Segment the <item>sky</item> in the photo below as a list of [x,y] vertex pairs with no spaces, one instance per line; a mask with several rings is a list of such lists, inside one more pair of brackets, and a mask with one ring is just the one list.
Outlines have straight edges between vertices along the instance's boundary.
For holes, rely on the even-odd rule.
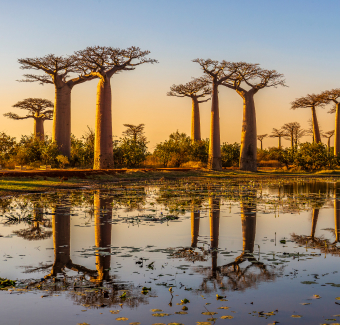
[[[145,133],[149,142],[149,151],[153,150],[156,144],[167,139],[169,135],[177,130],[190,134],[191,120],[191,99],[166,96],[171,85],[185,83],[203,75],[199,65],[191,61],[196,58],[257,63],[264,69],[274,69],[285,76],[287,87],[262,89],[255,96],[255,102],[258,134],[270,134],[273,128],[279,128],[285,123],[297,121],[306,129],[312,112],[308,109],[290,110],[290,103],[297,98],[309,94],[340,87],[338,77],[340,70],[339,51],[340,53],[338,14],[340,10],[340,2],[336,0],[315,1],[311,0],[278,1],[272,0],[208,0],[123,0],[70,0],[48,1],[0,0],[0,55],[2,63],[0,77],[0,130],[18,138],[33,132],[33,120],[14,121],[1,115],[10,111],[20,114],[20,110],[10,107],[19,101],[33,96],[54,101],[54,86],[18,82],[28,70],[21,70],[17,59],[23,58],[40,57],[48,54],[67,55],[90,46],[108,46],[124,48],[134,45],[151,52],[149,57],[157,59],[160,63],[139,65],[134,71],[126,71],[111,78],[113,135],[120,137],[125,128],[123,124],[145,124]],[[72,133],[79,137],[86,132],[88,126],[94,129],[96,101],[96,79],[73,87],[72,93]],[[242,119],[242,99],[235,91],[222,87],[219,91],[221,142],[240,142]],[[202,138],[209,138],[211,102],[200,105]],[[334,115],[327,113],[330,107],[316,109],[322,131],[334,130]],[[263,141],[264,147],[277,145],[277,139],[267,138]],[[51,135],[52,121],[45,121],[45,133]],[[289,146],[289,141],[283,140],[283,146]],[[311,141],[311,135],[302,140]]]

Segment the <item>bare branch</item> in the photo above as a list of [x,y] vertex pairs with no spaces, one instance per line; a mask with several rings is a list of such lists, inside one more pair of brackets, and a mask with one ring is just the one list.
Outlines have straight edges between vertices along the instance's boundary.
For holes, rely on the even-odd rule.
[[323,107],[327,104],[328,100],[326,96],[323,94],[317,94],[319,95],[313,94],[308,94],[307,96],[303,97],[301,97],[297,99],[291,103],[291,109],[296,110],[294,109],[301,108],[309,108],[318,106]]
[[[167,93],[168,96],[185,97],[197,98],[201,98],[207,95],[210,95],[212,91],[207,80],[201,78],[197,78],[185,84],[173,85],[170,88],[171,91]],[[205,100],[206,101],[210,99]]]

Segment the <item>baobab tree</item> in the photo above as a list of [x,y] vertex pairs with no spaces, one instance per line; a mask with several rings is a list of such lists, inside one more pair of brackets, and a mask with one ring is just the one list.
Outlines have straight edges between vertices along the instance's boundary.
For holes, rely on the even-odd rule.
[[312,113],[313,133],[313,138],[316,143],[321,142],[321,139],[319,127],[316,114],[316,108],[317,106],[322,107],[327,103],[327,99],[323,94],[319,95],[311,94],[306,95],[308,96],[302,97],[297,99],[291,103],[291,109],[296,110],[294,109],[301,108],[311,108]]
[[258,64],[253,64],[243,62],[235,63],[236,71],[234,79],[225,80],[220,84],[234,90],[243,98],[243,119],[241,141],[240,164],[240,170],[253,171],[257,171],[257,141],[256,118],[254,95],[261,89],[270,87],[285,86],[285,81],[283,78],[283,74],[278,73],[276,70],[267,70],[260,68]]
[[282,129],[279,129],[273,128],[272,134],[268,137],[274,138],[277,137],[278,139],[278,149],[281,149],[282,148],[281,143],[281,138],[284,136],[286,131]]
[[54,104],[50,101],[46,99],[36,98],[28,98],[18,102],[14,105],[12,107],[23,109],[28,111],[27,116],[19,116],[18,114],[10,112],[3,115],[6,117],[16,120],[20,120],[32,118],[34,119],[34,135],[36,139],[44,140],[44,120],[52,120],[53,114],[53,110],[48,108],[53,108]]
[[328,152],[330,151],[330,140],[333,135],[334,135],[335,131],[336,130],[330,130],[332,131],[328,131],[322,134],[322,137],[327,138],[327,142]]
[[294,146],[295,142],[294,140],[295,138],[295,134],[298,134],[300,129],[301,129],[301,125],[297,122],[291,122],[283,125],[281,129],[285,131],[284,135],[285,139],[290,140],[291,142],[291,149],[294,150]]
[[257,136],[257,140],[259,140],[261,144],[261,150],[263,150],[263,143],[262,143],[264,138],[268,137],[267,136],[267,134],[263,134],[265,135],[259,135]]
[[198,63],[201,67],[203,71],[205,76],[203,79],[209,81],[212,85],[212,92],[211,121],[210,130],[209,149],[208,168],[214,170],[222,170],[221,150],[220,141],[220,130],[219,113],[218,90],[218,86],[222,84],[222,82],[233,79],[236,70],[234,64],[223,60],[221,62],[208,59],[196,59],[192,61]]
[[[71,144],[71,91],[75,85],[85,82],[94,78],[95,76],[86,74],[86,71],[78,66],[78,62],[76,56],[57,56],[53,54],[51,54],[38,58],[31,58],[19,59],[18,61],[21,65],[21,69],[29,69],[43,71],[47,75],[41,75],[25,74],[26,79],[20,81],[25,82],[39,82],[42,84],[54,84],[55,88],[55,96],[53,120],[52,140],[58,144],[61,153],[70,158]],[[69,78],[69,74],[78,72],[78,76],[73,78]]]
[[[312,142],[315,142],[313,128],[313,120],[310,118],[308,121],[309,128],[306,130],[305,135],[311,135],[312,137]],[[318,122],[318,127],[320,134],[323,134],[323,130],[321,128],[319,123]]]
[[166,94],[169,96],[184,97],[188,97],[192,99],[192,107],[191,130],[191,138],[193,142],[201,139],[200,117],[199,104],[207,101],[212,98],[203,99],[199,99],[211,94],[211,88],[206,80],[201,78],[197,78],[185,84],[173,85],[171,86],[170,91]]
[[96,118],[95,129],[95,141],[94,164],[94,169],[102,169],[113,168],[114,163],[113,158],[112,127],[112,118],[111,103],[112,99],[110,79],[113,75],[122,71],[134,70],[139,65],[146,63],[154,63],[158,61],[145,57],[151,52],[147,51],[141,51],[140,48],[134,46],[126,49],[122,49],[110,47],[94,46],[96,47],[88,47],[84,50],[75,52],[79,66],[83,67],[86,71],[90,71],[90,76],[99,78],[97,89]]
[[340,114],[339,110],[340,98],[340,88],[336,88],[338,89],[331,89],[333,90],[323,92],[322,94],[328,101],[328,102],[332,101],[334,103],[334,107],[328,112],[330,113],[335,113],[335,119],[334,140],[334,155],[338,155],[340,152]]
[[127,137],[131,139],[135,142],[139,141],[144,142],[146,142],[146,138],[144,134],[144,129],[145,125],[143,124],[136,125],[128,124],[123,124],[123,125],[128,128],[122,134]]

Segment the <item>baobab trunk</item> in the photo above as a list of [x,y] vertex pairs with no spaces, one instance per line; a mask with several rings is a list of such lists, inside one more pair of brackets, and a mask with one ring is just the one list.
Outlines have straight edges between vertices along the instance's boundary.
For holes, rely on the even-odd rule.
[[57,143],[61,154],[65,156],[70,157],[71,147],[71,88],[67,84],[63,83],[60,87],[56,85],[55,88],[55,98],[53,120],[52,140]]
[[313,209],[312,214],[312,224],[311,233],[311,237],[314,238],[317,224],[319,213],[319,209]]
[[278,137],[278,149],[281,149],[281,137]]
[[[101,248],[96,255],[96,265],[98,276],[96,282],[100,283],[104,280],[108,280],[111,261],[111,231],[112,227],[111,223],[112,219],[112,199],[105,199],[100,197],[100,190],[94,195],[95,221],[95,244],[97,248]],[[102,252],[109,254],[104,256],[100,254]]]
[[313,133],[314,141],[317,143],[321,142],[320,132],[319,129],[316,113],[315,107],[314,106],[311,108],[312,112],[312,117],[313,129]]
[[242,228],[243,248],[243,252],[246,253],[253,253],[254,249],[255,238],[256,232],[256,212],[254,212],[253,208],[251,208],[245,207],[244,203],[241,202],[241,214]]
[[334,138],[334,155],[337,156],[340,152],[340,120],[339,107],[340,103],[336,103],[335,122],[335,129]]
[[197,247],[199,231],[200,213],[199,211],[195,211],[195,207],[193,203],[192,205],[191,210],[191,247],[195,248],[196,247]]
[[44,140],[44,120],[40,118],[34,118],[34,135],[35,139],[38,139],[42,141]]
[[201,140],[200,119],[199,104],[197,98],[192,98],[192,114],[191,133],[191,139],[193,142],[199,140]]
[[217,264],[217,259],[219,236],[219,231],[220,209],[220,199],[215,199],[211,197],[209,198],[210,216],[210,231],[212,255],[212,276],[214,277],[216,276]]
[[114,163],[113,158],[112,125],[111,98],[111,90],[110,79],[108,76],[104,76],[99,80],[97,88],[96,120],[95,127],[95,137],[94,160],[94,169],[108,169],[113,168]]
[[213,82],[212,98],[211,117],[210,134],[209,151],[208,168],[214,170],[222,170],[221,152],[220,143],[220,126],[219,115],[218,92],[218,85]]
[[242,95],[243,99],[243,119],[241,141],[240,164],[240,170],[250,171],[257,172],[257,141],[256,118],[255,105],[253,95],[252,93],[246,93]]

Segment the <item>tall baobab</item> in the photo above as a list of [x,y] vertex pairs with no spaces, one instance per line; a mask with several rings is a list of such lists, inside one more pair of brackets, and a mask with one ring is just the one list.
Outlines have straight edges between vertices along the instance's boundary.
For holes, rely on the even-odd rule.
[[262,143],[264,138],[268,137],[267,136],[267,134],[263,134],[265,135],[259,135],[257,136],[257,140],[259,140],[261,144],[261,150],[263,150],[263,143]]
[[315,142],[321,142],[321,139],[319,127],[316,114],[316,107],[318,106],[323,107],[327,101],[325,96],[323,95],[308,94],[307,96],[303,97],[297,99],[291,103],[291,109],[304,108],[311,108],[312,113],[313,133],[313,137]]
[[34,135],[36,139],[44,140],[44,120],[51,120],[53,116],[53,110],[48,108],[53,108],[54,104],[50,101],[46,99],[36,98],[28,98],[18,102],[14,105],[12,107],[23,109],[28,111],[27,116],[20,116],[14,113],[10,112],[3,115],[7,117],[15,120],[19,120],[33,118],[34,120]]
[[207,101],[212,98],[204,99],[199,99],[211,94],[211,89],[207,81],[201,78],[197,78],[185,84],[173,85],[171,86],[170,91],[166,94],[169,96],[184,97],[188,97],[192,99],[192,107],[191,130],[191,138],[193,142],[201,139],[200,117],[199,104]]
[[145,57],[151,52],[147,51],[142,51],[137,47],[131,47],[126,49],[122,49],[110,47],[94,46],[96,47],[88,47],[84,50],[75,52],[79,65],[87,70],[91,70],[90,75],[99,78],[97,89],[96,118],[95,129],[95,141],[94,164],[94,169],[104,169],[113,167],[112,121],[111,101],[112,97],[110,80],[113,75],[122,71],[134,70],[139,65],[146,63],[154,63],[158,61]]
[[283,78],[283,74],[278,73],[276,70],[267,70],[260,68],[258,64],[252,64],[243,62],[235,63],[237,67],[236,76],[233,80],[225,80],[222,85],[235,90],[243,98],[243,118],[241,142],[240,165],[240,170],[253,171],[257,171],[257,141],[256,118],[254,95],[261,89],[270,87],[285,86],[285,81]]
[[340,101],[339,103],[340,97],[340,88],[336,88],[338,89],[333,89],[329,91],[326,91],[322,93],[326,98],[328,101],[332,101],[335,105],[334,108],[329,111],[329,113],[335,113],[335,119],[334,140],[334,155],[338,155],[340,152],[340,114],[339,109]]
[[278,139],[278,149],[281,149],[282,147],[281,143],[281,139],[285,134],[286,131],[282,129],[279,129],[273,128],[272,134],[268,137],[274,138],[277,137]]
[[289,122],[291,123],[287,123],[282,126],[282,131],[283,129],[285,133],[284,134],[285,139],[286,139],[291,141],[291,148],[293,151],[294,147],[295,141],[294,142],[295,136],[296,133],[297,135],[298,131],[296,131],[301,129],[301,125],[297,122]]
[[192,61],[199,64],[203,70],[206,78],[212,85],[212,95],[211,118],[209,148],[208,168],[214,170],[222,170],[221,150],[220,141],[220,131],[219,112],[218,91],[218,87],[223,82],[233,78],[235,72],[235,68],[233,64],[224,60],[220,62],[209,59],[196,59]]
[[328,131],[322,134],[323,137],[326,138],[327,138],[327,142],[328,152],[330,151],[330,140],[333,135],[334,135],[335,131],[336,130],[330,130],[332,131]]
[[[94,78],[94,76],[86,74],[84,69],[77,68],[77,59],[74,55],[64,57],[51,54],[38,58],[31,58],[19,59],[18,61],[21,65],[21,69],[26,69],[39,70],[45,73],[47,75],[41,75],[25,74],[26,79],[20,81],[29,82],[39,82],[42,84],[54,84],[55,88],[55,96],[53,122],[52,140],[58,144],[61,153],[70,158],[71,144],[71,91],[75,85],[85,82]],[[75,72],[79,72],[78,76],[73,78],[69,78],[69,75]]]

